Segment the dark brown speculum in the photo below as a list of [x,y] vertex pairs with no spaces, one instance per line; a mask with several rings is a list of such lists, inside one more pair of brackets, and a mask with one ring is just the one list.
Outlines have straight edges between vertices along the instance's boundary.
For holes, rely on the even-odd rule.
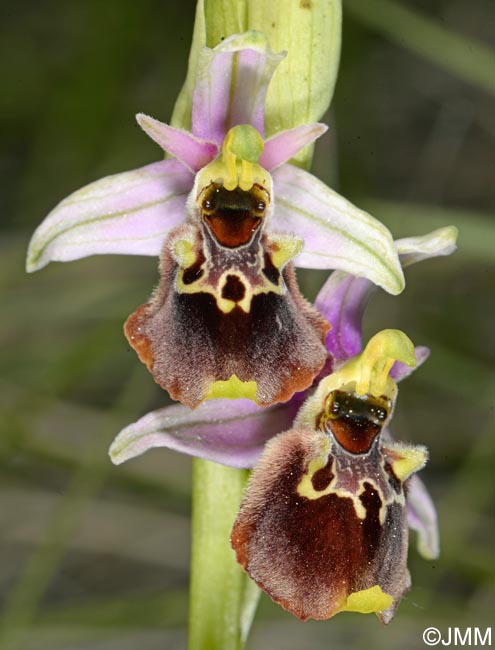
[[264,188],[256,184],[247,192],[238,187],[233,190],[227,190],[219,183],[212,183],[204,189],[200,197],[200,207],[202,220],[208,227],[219,244],[228,248],[234,248],[245,245],[250,241],[254,233],[261,225],[270,197]]
[[390,401],[384,396],[377,398],[368,395],[360,396],[356,394],[336,390],[329,395],[326,402],[324,411],[317,417],[317,426],[319,430],[333,433],[336,440],[344,449],[355,454],[362,454],[368,452],[374,440],[381,430],[391,408]]

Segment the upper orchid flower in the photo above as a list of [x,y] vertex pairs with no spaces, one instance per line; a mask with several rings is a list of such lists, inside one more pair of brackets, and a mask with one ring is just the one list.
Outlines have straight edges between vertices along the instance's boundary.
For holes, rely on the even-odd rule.
[[195,408],[202,400],[217,397],[248,397],[262,406],[286,401],[297,391],[308,387],[326,361],[325,337],[329,329],[327,322],[303,298],[298,290],[292,265],[288,263],[301,248],[302,239],[288,234],[266,233],[266,225],[272,211],[273,192],[270,174],[258,163],[264,144],[257,130],[249,125],[236,125],[229,130],[224,140],[221,155],[198,172],[188,202],[189,221],[171,231],[164,244],[160,262],[161,283],[149,303],[139,308],[127,321],[125,331],[129,341],[152,372],[155,379],[175,399]]
[[329,325],[299,294],[292,265],[309,268],[337,268],[365,278],[395,294],[404,289],[403,273],[389,232],[383,225],[345,200],[307,172],[286,162],[327,130],[322,124],[303,125],[264,140],[264,104],[268,84],[283,54],[272,54],[263,35],[250,32],[227,39],[214,49],[204,48],[199,62],[197,81],[193,96],[191,134],[138,114],[139,125],[176,160],[165,160],[140,169],[102,179],[74,193],[58,205],[36,231],[29,248],[27,267],[33,272],[53,260],[66,261],[98,253],[161,254],[161,282],[151,301],[137,310],[126,323],[126,336],[158,381],[175,398],[193,407],[209,397],[247,397],[264,406],[285,400],[309,386],[326,361],[325,340]]

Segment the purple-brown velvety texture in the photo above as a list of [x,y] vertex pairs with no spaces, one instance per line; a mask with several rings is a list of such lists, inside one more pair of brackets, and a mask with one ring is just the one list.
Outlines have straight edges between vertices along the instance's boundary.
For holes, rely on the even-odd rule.
[[[237,559],[253,580],[288,611],[303,620],[308,618],[325,619],[337,613],[351,593],[379,585],[383,591],[393,597],[393,604],[379,615],[383,622],[389,622],[401,598],[411,583],[406,564],[408,533],[403,500],[396,500],[403,488],[391,484],[381,461],[387,458],[387,450],[376,444],[370,454],[350,455],[334,443],[328,456],[332,471],[328,481],[353,481],[353,473],[348,471],[350,462],[359,476],[354,487],[348,485],[348,497],[337,491],[325,492],[325,485],[313,487],[323,495],[309,498],[298,493],[298,486],[311,461],[320,456],[327,437],[321,432],[295,429],[279,435],[268,443],[247,487],[232,533],[231,540]],[[359,519],[350,495],[355,494],[365,511],[365,519]],[[382,524],[379,518],[380,508],[384,508],[385,517]]]

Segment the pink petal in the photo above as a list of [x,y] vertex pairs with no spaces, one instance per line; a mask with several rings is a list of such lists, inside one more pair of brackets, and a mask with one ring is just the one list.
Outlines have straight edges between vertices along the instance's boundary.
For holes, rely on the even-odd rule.
[[378,221],[352,204],[307,172],[287,163],[273,172],[275,209],[272,218],[272,229],[295,234],[304,237],[304,249],[295,259],[295,265],[305,268],[339,269],[370,280],[392,294],[400,293],[404,287],[404,277],[390,232]]
[[227,131],[236,124],[252,124],[263,136],[264,132],[264,107],[267,89],[275,69],[284,56],[270,52],[266,39],[252,32],[242,35],[235,35],[225,40],[214,49],[204,48],[200,54],[197,81],[193,96],[192,117],[192,132],[198,137],[221,145]]
[[69,261],[96,254],[108,253],[146,255],[158,255],[167,233],[184,219],[186,198],[193,184],[193,175],[178,161],[166,160],[131,171],[103,178],[75,192],[65,199],[51,212],[34,233],[28,249],[27,268],[29,272],[36,271],[52,261]]
[[[365,309],[371,296],[377,288],[372,282],[363,278],[358,278],[342,271],[334,271],[325,283],[315,299],[314,305],[332,326],[326,340],[327,349],[336,361],[345,361],[358,354],[362,351],[362,322]],[[428,348],[423,346],[417,346],[415,350],[417,365],[412,368],[400,362],[395,362],[390,374],[395,381],[400,381],[408,376],[424,363],[429,356],[430,352]]]
[[113,463],[119,464],[139,455],[154,447],[164,447],[238,468],[252,467],[257,461],[263,450],[265,442],[277,433],[290,427],[295,414],[295,408],[288,404],[262,409],[249,400],[243,399],[236,400],[216,399],[202,403],[197,409],[193,410],[181,405],[173,405],[150,413],[121,431],[112,444],[109,452]]
[[[325,283],[317,296],[314,304],[318,311],[332,324],[332,330],[327,334],[326,347],[336,361],[344,361],[359,353],[362,349],[362,318],[369,299],[377,287],[369,280],[357,277],[342,271],[334,271]],[[394,243],[403,267],[431,257],[450,254],[454,250],[457,231],[454,227],[446,227],[423,236],[398,240]],[[417,365],[413,368],[399,362],[395,362],[390,375],[397,381],[404,379],[425,362],[431,352],[425,346],[417,346],[415,350]]]
[[172,127],[144,114],[140,113],[136,115],[137,122],[150,138],[152,138],[164,150],[176,158],[193,172],[196,172],[207,164],[217,156],[218,152],[218,146],[212,143],[204,141],[183,130]]
[[326,344],[328,350],[336,361],[344,361],[360,353],[362,349],[362,322],[364,311],[371,295],[376,287],[368,280],[364,278],[359,278],[341,271],[334,271],[319,292],[314,305],[330,323],[333,327],[327,335]]
[[327,125],[319,123],[314,123],[296,127],[292,129],[279,133],[265,142],[265,147],[260,159],[260,165],[269,171],[288,161],[302,149],[313,142],[328,130]]
[[433,502],[422,480],[414,474],[407,482],[407,515],[409,527],[418,533],[417,547],[420,554],[427,559],[436,559],[439,555],[439,535],[437,515]]

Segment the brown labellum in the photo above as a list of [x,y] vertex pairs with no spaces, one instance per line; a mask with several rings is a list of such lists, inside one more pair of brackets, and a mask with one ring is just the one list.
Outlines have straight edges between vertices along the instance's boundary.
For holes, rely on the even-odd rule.
[[300,619],[326,619],[341,611],[374,612],[385,623],[392,618],[399,601],[411,583],[406,564],[408,537],[403,486],[404,477],[420,467],[416,460],[404,469],[410,454],[419,454],[424,465],[426,455],[423,449],[381,444],[379,432],[390,408],[388,400],[334,391],[322,412],[316,418],[315,425],[323,430],[299,428],[280,434],[270,441],[253,473],[232,531],[231,542],[239,562],[251,577],[271,598]]

